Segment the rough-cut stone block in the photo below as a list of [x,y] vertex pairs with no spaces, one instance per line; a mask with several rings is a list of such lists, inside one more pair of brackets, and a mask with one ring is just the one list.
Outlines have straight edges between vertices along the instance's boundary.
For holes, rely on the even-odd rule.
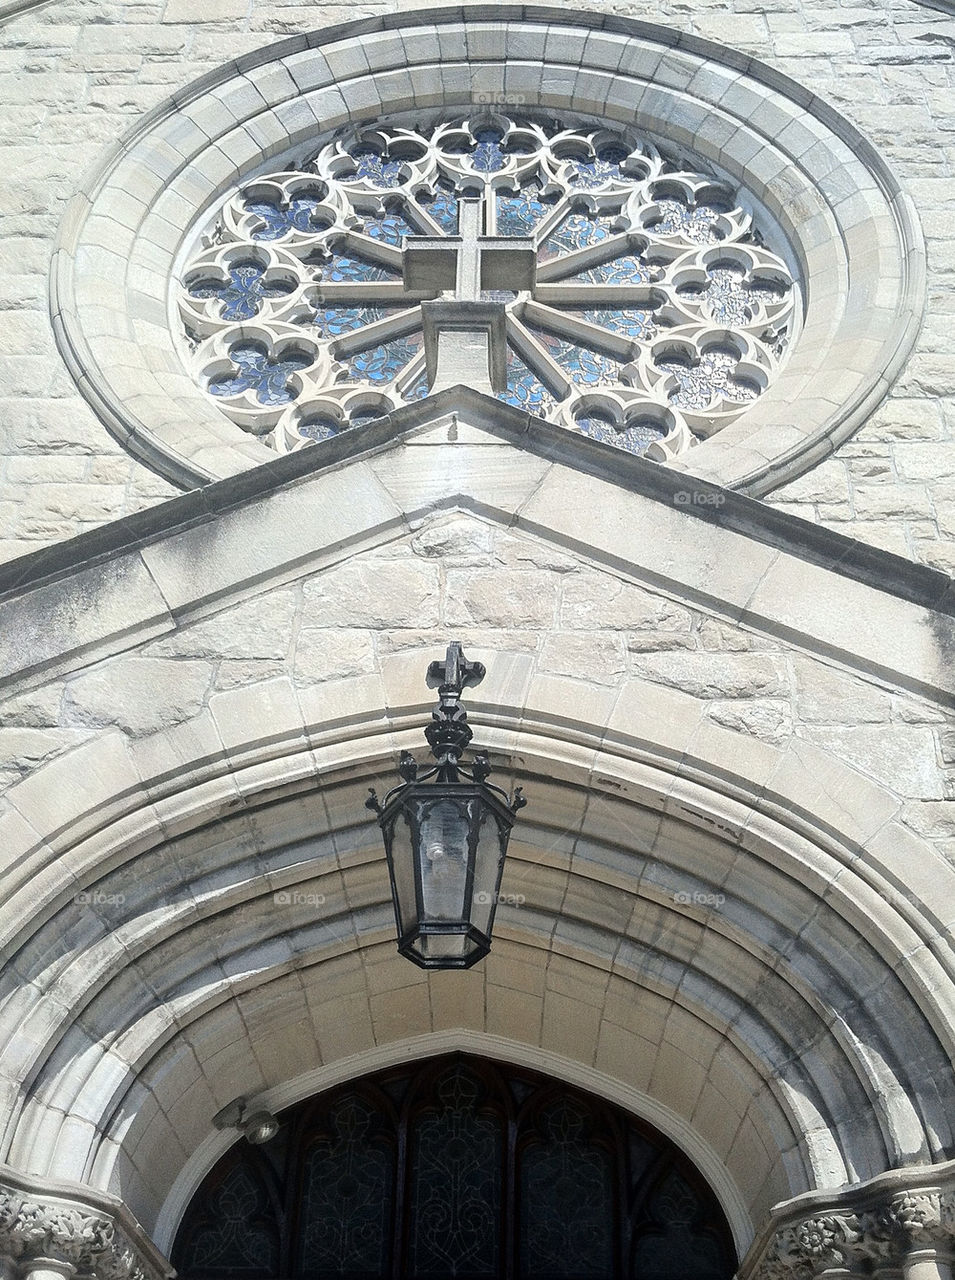
[[369,673],[375,669],[375,654],[372,632],[352,629],[342,630],[309,628],[300,630],[296,642],[293,668],[295,680],[303,682],[324,681]]
[[132,657],[114,659],[96,669],[67,680],[64,697],[64,711],[69,722],[96,727],[115,725],[133,736],[144,735],[179,723],[197,714],[212,680],[209,662],[162,658]]
[[730,654],[676,652],[660,655],[646,654],[633,657],[632,670],[644,678],[679,689],[701,699],[778,697],[789,693],[785,660],[780,656],[761,653]]
[[847,728],[827,728],[808,726],[799,731],[802,736],[875,779],[890,791],[907,798],[940,799],[944,796],[944,786],[938,762],[938,749],[934,732],[930,728],[913,726],[867,725]]
[[603,632],[584,635],[563,633],[549,636],[544,640],[541,656],[541,669],[546,672],[568,676],[600,684],[616,684],[626,669],[627,662],[623,643],[619,635]]
[[302,623],[306,628],[432,626],[437,624],[439,609],[439,573],[435,566],[394,559],[381,558],[334,568],[309,580],[304,587]]
[[560,625],[573,629],[626,629],[689,632],[692,616],[688,610],[664,596],[651,593],[639,587],[605,575],[581,574],[567,579],[562,590],[560,612]]
[[892,698],[889,692],[817,661],[796,657],[794,663],[796,682],[796,711],[800,721],[835,724],[848,724],[866,722],[884,722],[891,719]]
[[505,627],[550,628],[554,623],[558,586],[552,576],[539,571],[476,571],[472,573],[457,570],[447,573],[446,621],[453,626],[487,625]]

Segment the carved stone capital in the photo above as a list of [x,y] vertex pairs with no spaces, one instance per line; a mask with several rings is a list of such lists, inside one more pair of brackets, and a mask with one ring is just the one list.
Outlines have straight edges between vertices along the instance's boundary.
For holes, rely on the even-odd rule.
[[955,1191],[932,1190],[906,1192],[893,1198],[885,1208],[885,1226],[887,1231],[903,1240],[911,1247],[941,1246],[950,1250],[955,1240]]
[[167,1280],[174,1272],[126,1209],[112,1198],[86,1188],[41,1183],[38,1179],[27,1177],[0,1165],[0,1256],[13,1260],[23,1269],[42,1262],[63,1267],[67,1274],[79,1273],[100,1280]]
[[830,1213],[806,1218],[787,1225],[777,1232],[760,1271],[760,1276],[768,1278],[770,1274],[777,1280],[780,1275],[788,1274],[792,1280],[796,1277],[810,1277],[822,1271],[847,1268],[864,1237],[866,1224],[857,1214]]
[[772,1219],[740,1267],[739,1280],[811,1280],[825,1271],[840,1270],[869,1273],[882,1269],[900,1271],[914,1253],[935,1252],[942,1260],[955,1254],[955,1161],[942,1165],[890,1171],[868,1182],[831,1193],[813,1193],[775,1208]]

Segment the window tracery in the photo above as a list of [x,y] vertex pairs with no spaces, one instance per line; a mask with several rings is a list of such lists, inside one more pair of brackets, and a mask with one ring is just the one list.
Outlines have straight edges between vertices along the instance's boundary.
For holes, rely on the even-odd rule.
[[171,1257],[183,1280],[332,1280],[421,1280],[428,1276],[456,1276],[479,1280],[729,1280],[736,1260],[725,1218],[711,1191],[684,1157],[659,1133],[606,1101],[528,1070],[460,1054],[392,1068],[306,1100],[283,1114],[278,1136],[264,1147],[239,1142],[211,1169],[184,1217]]
[[537,254],[533,279],[514,289],[480,288],[479,298],[504,310],[507,384],[498,392],[501,400],[618,447],[665,460],[735,419],[766,389],[784,358],[798,316],[798,288],[783,260],[764,246],[740,195],[710,176],[677,167],[637,134],[490,117],[419,130],[389,125],[331,142],[302,164],[246,183],[225,203],[216,226],[184,272],[178,306],[204,387],[231,419],[285,453],[425,396],[430,385],[421,303],[448,293],[425,287],[408,268],[408,247],[418,237],[457,237],[462,199],[480,200],[483,236],[530,238]]

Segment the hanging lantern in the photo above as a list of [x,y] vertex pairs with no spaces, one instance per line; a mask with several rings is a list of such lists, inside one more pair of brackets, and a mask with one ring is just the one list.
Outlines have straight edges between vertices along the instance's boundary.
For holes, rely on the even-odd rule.
[[460,698],[464,688],[479,684],[486,672],[482,664],[467,662],[457,641],[449,644],[445,661],[429,664],[427,686],[438,689],[439,702],[424,733],[437,763],[421,772],[410,752],[401,753],[398,769],[404,781],[387,794],[382,805],[373,789],[365,805],[376,813],[383,833],[397,923],[399,952],[422,967],[432,969],[468,968],[488,953],[508,841],[516,813],[526,802],[519,787],[511,800],[503,790],[486,781],[491,769],[486,754],[477,753],[470,768],[461,765],[461,756],[473,736]]

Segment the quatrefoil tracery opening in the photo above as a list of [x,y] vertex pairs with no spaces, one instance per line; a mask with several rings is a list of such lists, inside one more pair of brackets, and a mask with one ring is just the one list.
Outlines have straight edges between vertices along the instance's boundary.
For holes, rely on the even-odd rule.
[[482,289],[473,295],[504,310],[506,384],[500,399],[619,447],[661,459],[675,455],[739,416],[770,382],[784,358],[796,319],[798,290],[783,260],[765,248],[738,196],[717,179],[668,163],[650,143],[629,131],[584,130],[490,117],[478,123],[456,122],[423,131],[387,126],[328,144],[305,164],[249,182],[224,205],[214,233],[184,272],[179,307],[203,384],[231,419],[287,452],[429,393],[422,303],[455,296],[453,290],[429,288],[406,265],[416,238],[461,242],[462,200],[479,201],[483,237],[521,238],[537,251],[533,279],[517,278],[513,289]]

